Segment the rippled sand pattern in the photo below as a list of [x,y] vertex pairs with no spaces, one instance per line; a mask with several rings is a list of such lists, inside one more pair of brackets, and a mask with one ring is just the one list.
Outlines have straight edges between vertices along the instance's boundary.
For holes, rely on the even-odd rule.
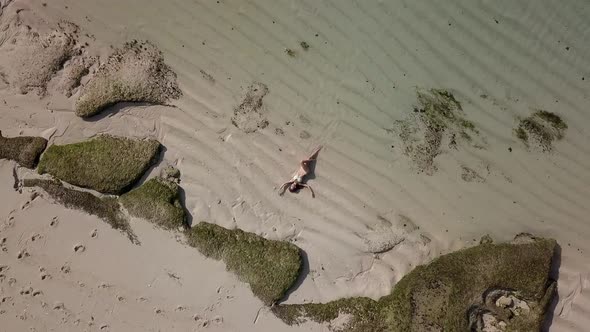
[[[178,159],[187,206],[195,223],[203,219],[227,227],[235,225],[273,239],[288,239],[305,250],[309,261],[309,274],[287,302],[326,301],[345,296],[380,296],[388,293],[392,285],[414,267],[442,253],[474,243],[485,233],[504,241],[523,231],[557,239],[562,248],[559,295],[551,331],[583,331],[590,321],[590,264],[588,260],[590,228],[590,151],[589,143],[590,39],[590,6],[583,0],[529,2],[521,1],[382,1],[190,0],[144,1],[137,0],[63,1],[30,5],[74,21],[106,44],[119,45],[134,38],[149,40],[164,52],[165,60],[177,74],[183,97],[170,109],[163,110],[155,128],[170,160]],[[431,175],[416,172],[394,127],[417,107],[416,89],[447,89],[462,105],[464,116],[477,127],[482,144],[460,144],[455,148],[446,145],[434,160],[438,169]],[[569,125],[563,139],[555,142],[551,152],[530,150],[513,134],[520,118],[527,117],[539,108],[558,114]],[[317,194],[313,200],[307,191],[279,196],[276,189],[297,169],[299,161],[320,144],[324,145],[311,183]],[[268,88],[253,121],[264,118],[269,124],[246,132],[232,125],[232,117],[253,84],[261,83]],[[416,228],[396,232],[393,250],[379,254],[367,253],[366,236],[387,222],[397,225],[406,217]]]

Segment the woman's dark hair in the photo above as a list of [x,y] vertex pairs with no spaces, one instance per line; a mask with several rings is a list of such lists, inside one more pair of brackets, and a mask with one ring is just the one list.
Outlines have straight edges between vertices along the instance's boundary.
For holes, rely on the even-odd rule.
[[288,188],[289,191],[293,193],[297,191],[299,189],[299,185],[298,185],[294,183],[295,184],[290,185]]

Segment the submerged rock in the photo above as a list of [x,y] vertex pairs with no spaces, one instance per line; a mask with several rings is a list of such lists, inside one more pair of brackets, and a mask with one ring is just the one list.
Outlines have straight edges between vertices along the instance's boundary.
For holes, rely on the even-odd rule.
[[51,145],[42,156],[38,169],[39,174],[48,173],[61,180],[80,187],[92,189],[102,193],[113,194],[120,194],[136,183],[153,163],[159,153],[160,143],[155,140],[139,140],[104,135],[84,142],[64,145]]
[[164,62],[162,52],[150,43],[130,42],[110,56],[106,62],[100,66],[97,72],[83,88],[80,96],[76,104],[76,114],[81,117],[89,117],[99,113],[106,108],[120,102],[143,102],[155,104],[165,104],[171,99],[178,99],[182,94],[178,86],[176,74]]
[[280,300],[295,283],[299,275],[302,264],[300,249],[296,246],[287,242],[268,240],[260,236],[237,229],[231,230],[209,223],[201,222],[187,232],[188,244],[198,249],[205,256],[224,261],[228,270],[234,273],[243,281],[249,284],[253,294],[267,305],[271,305]]
[[25,136],[9,138],[3,137],[0,131],[0,159],[6,159],[13,160],[22,166],[29,168],[35,168],[40,156],[45,149],[47,144],[47,140],[41,137],[35,137]]
[[[76,43],[79,28],[75,24],[63,21],[54,29],[43,29],[37,30],[26,23],[26,16],[19,13],[24,9],[19,9],[20,6],[11,6],[7,12],[0,19],[2,26],[0,33],[0,66],[2,70],[2,81],[6,82],[19,93],[24,94],[35,92],[40,95],[45,95],[48,84],[63,68],[63,64],[72,57],[81,53],[81,48]],[[26,12],[33,15],[30,10]]]
[[299,304],[274,306],[272,311],[287,324],[295,324],[308,319],[318,322],[331,322],[342,314],[350,315],[345,325],[336,330],[353,332],[428,331],[462,332],[471,331],[539,331],[544,318],[545,311],[555,291],[556,283],[548,278],[556,245],[552,239],[531,238],[531,241],[519,241],[515,243],[494,244],[486,243],[442,256],[427,265],[419,266],[399,281],[390,295],[384,296],[377,301],[367,298],[346,298],[323,304]]
[[269,123],[265,114],[263,99],[269,92],[269,88],[264,84],[259,82],[255,82],[248,87],[246,95],[240,105],[234,109],[233,115],[231,119],[232,124],[246,133],[251,133],[255,132],[259,129],[263,129],[267,127]]

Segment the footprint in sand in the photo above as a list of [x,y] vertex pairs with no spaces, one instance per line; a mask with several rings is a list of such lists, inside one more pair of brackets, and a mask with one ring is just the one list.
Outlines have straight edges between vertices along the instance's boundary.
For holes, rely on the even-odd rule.
[[109,325],[103,324],[99,327],[101,331],[107,331],[109,327],[107,326]]
[[30,207],[31,202],[29,201],[25,201],[20,207],[21,210],[25,210],[28,209],[29,205]]
[[14,224],[14,220],[15,220],[14,216],[9,216],[7,219],[7,224],[6,222],[7,227],[12,227]]
[[39,197],[39,193],[35,192],[32,192],[29,197],[29,199],[24,202],[20,207],[21,210],[25,210],[29,208],[32,202],[38,197]]
[[53,310],[58,310],[60,311],[65,309],[65,304],[63,302],[57,301],[55,301],[53,306]]
[[44,281],[47,280],[51,279],[51,277],[48,273],[44,272],[41,272],[40,275],[40,279]]
[[90,237],[93,238],[97,238],[98,236],[98,230],[96,229],[92,230],[90,233]]
[[27,313],[25,310],[23,313],[17,316],[20,320],[26,321],[28,317]]
[[59,218],[56,216],[54,216],[51,220],[49,224],[51,227],[55,227],[57,226],[59,222]]
[[29,257],[30,257],[30,254],[25,250],[27,249],[22,249],[24,250],[20,250],[17,254],[17,259],[21,260],[22,259]]
[[71,269],[68,263],[66,263],[60,268],[62,269],[60,269],[62,273],[66,274],[70,273]]
[[206,328],[213,324],[220,326],[219,325],[223,324],[223,317],[221,316],[216,316],[212,319],[210,320],[202,317],[198,314],[193,315],[193,320],[195,320],[197,324],[197,327],[202,328]]
[[31,237],[31,241],[34,242],[41,238],[41,235],[39,234],[33,234]]
[[11,287],[15,285],[17,282],[18,281],[14,278],[10,278],[8,281],[8,285]]
[[79,253],[80,253],[84,252],[86,248],[85,247],[85,246],[79,243],[77,244],[73,247],[74,252]]
[[7,240],[7,239],[8,238],[4,237],[0,239],[0,249],[2,252],[6,252],[8,251],[6,246]]
[[30,295],[34,292],[33,291],[32,287],[27,287],[29,288],[25,288],[21,289],[19,293],[23,296]]
[[38,296],[42,295],[42,291],[40,290],[36,290],[31,287],[27,287],[20,290],[20,292],[19,292],[21,296],[28,296],[30,295],[35,297]]
[[197,327],[201,328],[205,328],[209,326],[210,323],[208,319],[203,318],[199,315],[197,314],[193,316],[193,320],[195,320],[197,324]]

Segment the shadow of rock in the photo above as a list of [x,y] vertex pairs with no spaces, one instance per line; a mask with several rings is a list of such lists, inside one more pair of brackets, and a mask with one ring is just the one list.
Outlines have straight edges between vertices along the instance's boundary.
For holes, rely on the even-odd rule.
[[144,173],[140,179],[131,186],[131,188],[126,189],[125,192],[127,192],[137,188],[144,184],[144,183],[153,172],[156,168],[160,166],[164,160],[165,153],[167,150],[165,146],[161,144],[160,145],[160,149],[155,161],[152,164]]
[[182,186],[179,186],[179,195],[181,204],[183,209],[184,209],[186,218],[185,220],[187,229],[190,229],[193,225],[193,217],[189,210],[187,209],[186,204],[186,193]]
[[[547,308],[545,318],[541,330],[543,332],[549,331],[554,319],[555,313],[556,308],[559,301],[559,287],[558,287],[553,297],[551,302]],[[561,263],[561,254],[562,250],[560,245],[558,244],[555,251],[552,262],[552,266],[550,274],[550,278],[557,282],[559,278],[559,270]]]
[[141,102],[120,102],[106,108],[99,113],[93,116],[86,118],[81,118],[87,122],[97,122],[112,116],[116,114],[124,109],[131,107],[144,107],[153,106],[156,104]]
[[290,295],[296,291],[303,283],[309,274],[310,270],[309,266],[309,262],[307,254],[303,249],[299,248],[301,253],[302,263],[302,264],[299,275],[297,279],[293,285],[287,292],[283,298],[279,301],[276,302],[280,303],[288,300]]

